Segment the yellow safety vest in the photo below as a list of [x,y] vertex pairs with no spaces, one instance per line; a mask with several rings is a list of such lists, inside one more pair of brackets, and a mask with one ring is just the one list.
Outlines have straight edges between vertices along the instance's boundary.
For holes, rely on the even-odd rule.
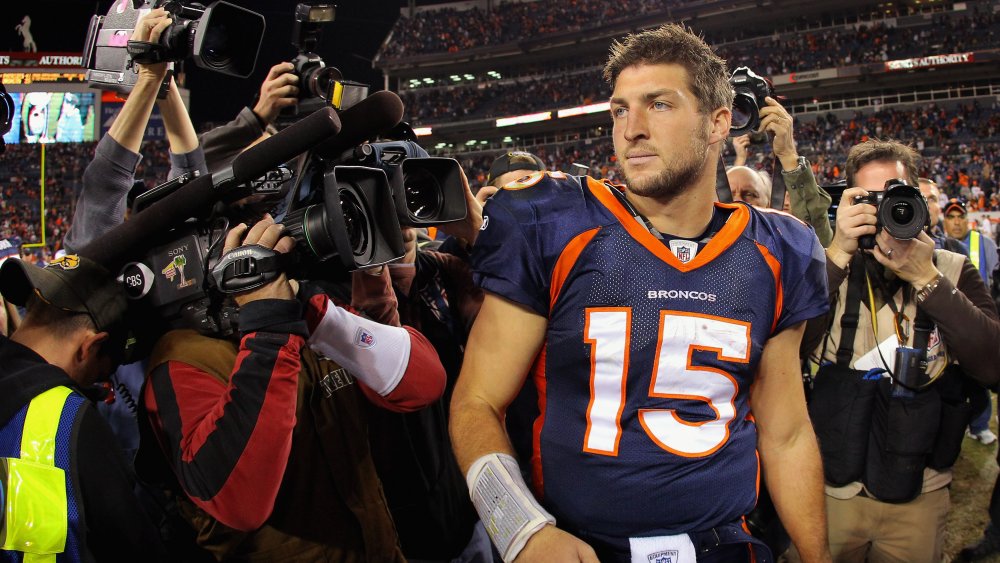
[[980,270],[980,233],[975,230],[971,230],[969,234],[969,256],[978,273]]
[[21,552],[25,563],[55,563],[57,554],[65,551],[68,532],[68,510],[66,472],[55,465],[56,439],[63,408],[72,391],[68,387],[59,386],[48,390],[35,397],[28,406],[23,425],[19,458],[2,458],[4,521],[0,549]]

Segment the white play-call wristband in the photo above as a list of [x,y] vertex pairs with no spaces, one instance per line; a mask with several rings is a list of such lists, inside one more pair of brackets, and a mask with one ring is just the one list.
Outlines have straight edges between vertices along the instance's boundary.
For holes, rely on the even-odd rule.
[[491,539],[506,563],[510,563],[515,559],[531,537],[546,525],[555,523],[555,519],[535,499],[521,475],[517,461],[508,454],[492,453],[481,457],[472,464],[466,476],[471,499]]

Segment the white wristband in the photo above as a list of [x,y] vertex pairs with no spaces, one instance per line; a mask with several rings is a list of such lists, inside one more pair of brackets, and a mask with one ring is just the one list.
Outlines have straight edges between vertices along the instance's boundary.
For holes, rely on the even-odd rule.
[[407,368],[410,354],[410,337],[405,328],[383,325],[347,311],[329,301],[324,315],[307,342],[313,350],[334,361],[383,397],[392,392],[401,380]]
[[535,499],[521,475],[517,461],[511,455],[492,453],[481,457],[472,464],[466,476],[471,499],[492,541],[506,563],[510,563],[515,559],[531,537],[546,525],[555,523],[555,519]]

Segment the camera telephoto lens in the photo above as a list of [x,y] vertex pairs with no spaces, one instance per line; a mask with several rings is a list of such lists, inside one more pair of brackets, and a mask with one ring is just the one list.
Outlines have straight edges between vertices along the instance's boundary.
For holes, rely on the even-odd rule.
[[[214,69],[219,68],[226,68],[232,64],[232,58],[229,53],[230,41],[228,30],[225,25],[218,25],[206,30],[206,35],[204,39],[202,56],[205,63]],[[192,28],[192,38],[194,30]]]
[[891,212],[892,217],[895,222],[902,224],[907,224],[911,222],[915,213],[913,207],[907,202],[898,202],[893,205]]
[[732,112],[732,118],[731,129],[734,131],[741,131],[744,133],[753,128],[751,124],[754,120],[757,113],[757,107],[752,97],[742,94],[735,97]]
[[372,228],[358,195],[353,190],[343,189],[339,193],[343,212],[345,227],[347,231],[352,251],[355,256],[364,256],[370,252],[370,242],[372,238]]
[[414,219],[421,221],[430,221],[439,216],[443,203],[443,191],[437,179],[425,169],[418,168],[410,171],[404,176],[404,190],[408,214]]

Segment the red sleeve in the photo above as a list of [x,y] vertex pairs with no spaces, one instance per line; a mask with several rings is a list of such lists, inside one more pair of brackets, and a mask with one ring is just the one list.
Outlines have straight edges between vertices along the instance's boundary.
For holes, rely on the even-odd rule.
[[150,373],[143,397],[152,425],[182,487],[192,501],[222,523],[238,530],[249,531],[259,528],[270,516],[290,451],[297,399],[297,381],[300,368],[299,354],[305,339],[298,335],[257,332],[245,335],[228,385],[187,363],[171,361],[156,366]]
[[445,390],[446,374],[436,351],[424,335],[412,327],[404,326],[410,337],[410,354],[406,370],[397,386],[387,395],[383,397],[358,380],[362,390],[371,402],[377,406],[396,412],[412,412],[424,408],[440,398]]

